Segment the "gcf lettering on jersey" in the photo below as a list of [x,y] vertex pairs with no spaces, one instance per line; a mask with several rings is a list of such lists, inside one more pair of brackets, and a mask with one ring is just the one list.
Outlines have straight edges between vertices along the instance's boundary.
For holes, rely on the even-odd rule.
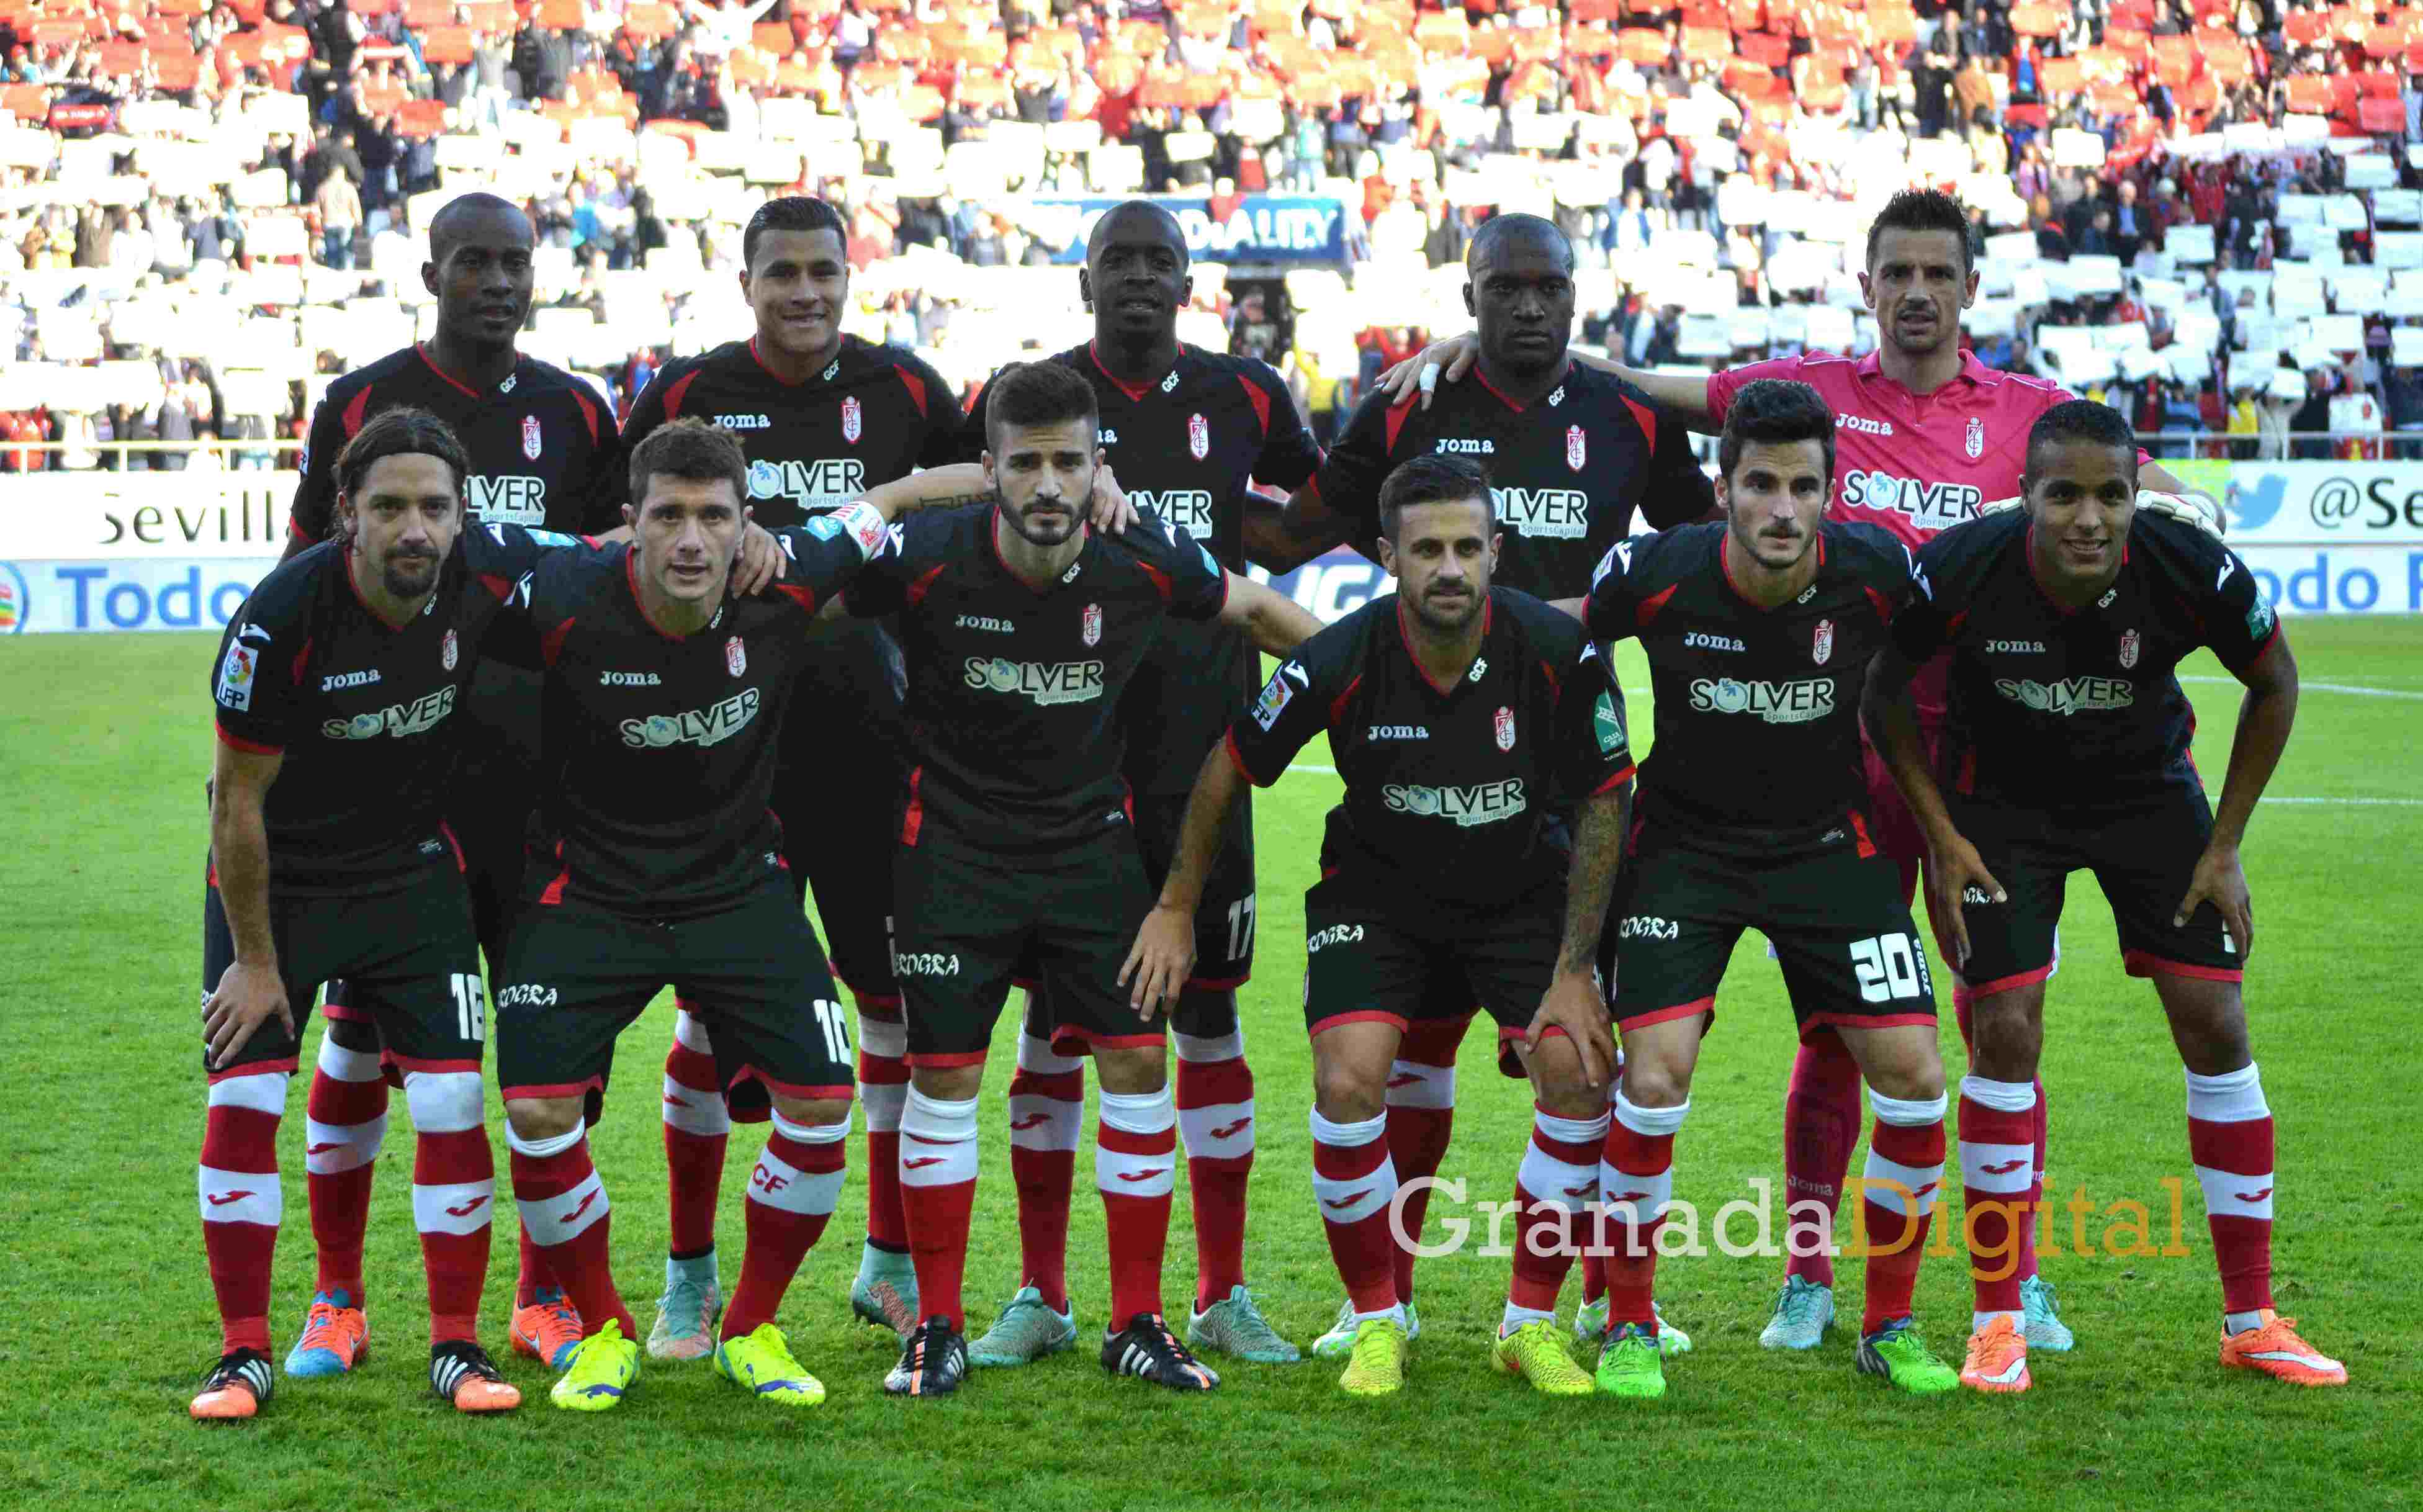
[[1503,752],[1511,751],[1515,744],[1516,728],[1514,716],[1510,707],[1500,706],[1496,712],[1494,724],[1497,746]]
[[841,408],[841,427],[844,440],[854,445],[860,438],[863,432],[863,405],[856,395],[845,396]]
[[1581,490],[1509,487],[1492,489],[1497,520],[1526,536],[1580,540],[1588,535],[1589,495]]
[[1566,458],[1570,470],[1578,472],[1584,469],[1586,461],[1586,436],[1582,426],[1576,424],[1569,427],[1566,438]]
[[450,627],[443,639],[441,652],[441,665],[443,670],[451,672],[457,666],[459,648],[455,630]]
[[1215,532],[1212,495],[1205,490],[1174,489],[1157,493],[1142,490],[1132,491],[1128,497],[1137,508],[1149,510],[1161,516],[1166,524],[1191,540],[1200,542],[1212,539]]
[[535,461],[540,457],[542,451],[543,431],[539,420],[533,415],[526,415],[521,422],[522,449],[527,459]]
[[1090,647],[1100,644],[1102,628],[1102,615],[1099,604],[1089,602],[1082,612],[1081,622],[1082,638],[1085,645]]
[[1813,661],[1818,665],[1823,665],[1829,660],[1834,642],[1834,627],[1829,619],[1821,619],[1815,627],[1813,639]]
[[737,676],[745,673],[747,663],[746,647],[742,639],[736,635],[728,639],[725,649],[727,666],[731,676]]
[[1208,455],[1210,448],[1208,422],[1204,415],[1198,412],[1191,415],[1188,424],[1189,448],[1192,454],[1198,461],[1205,459]]
[[2133,628],[2122,633],[2118,645],[2118,663],[2123,670],[2132,669],[2139,660],[2140,639],[2138,631]]
[[864,463],[858,457],[774,461],[763,458],[752,462],[748,472],[751,499],[788,498],[803,511],[837,507],[862,496],[866,490]]

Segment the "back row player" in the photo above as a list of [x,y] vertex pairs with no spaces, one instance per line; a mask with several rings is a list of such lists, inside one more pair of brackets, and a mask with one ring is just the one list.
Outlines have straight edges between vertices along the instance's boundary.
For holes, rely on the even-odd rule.
[[[1914,189],[1893,196],[1871,225],[1860,286],[1877,325],[1878,350],[1859,358],[1814,351],[1700,376],[1659,374],[1585,356],[1577,361],[1624,379],[1693,431],[1718,431],[1744,386],[1762,379],[1792,379],[1814,387],[1836,414],[1841,463],[1828,517],[1880,525],[1915,549],[1947,529],[2020,494],[2030,428],[2040,415],[2073,396],[2046,379],[1988,370],[1959,344],[1960,311],[1973,304],[1979,285],[1964,205],[1940,191]],[[1859,1067],[1839,1035],[1821,1025],[1800,1042],[1784,1104],[1784,1166],[1796,1222],[1808,1202],[1821,1207],[1830,1226],[1861,1124]],[[1831,1245],[1789,1246],[1785,1281],[1761,1343],[1768,1347],[1814,1348],[1833,1319]],[[2067,1350],[2073,1339],[2055,1313],[2053,1292],[2037,1275],[2033,1224],[2019,1234],[2018,1264],[1992,1290],[1996,1308],[2025,1312],[2027,1341],[2038,1349]],[[1864,747],[1875,840],[1901,867],[1905,895],[1913,894],[1925,839],[1874,747]],[[1439,367],[1454,381],[1487,345],[1486,334],[1440,342],[1391,373],[1386,393],[1460,406],[1476,399],[1460,390],[1433,390]],[[1929,751],[1940,746],[1946,721],[1945,661],[1939,659],[1914,685],[1918,720]],[[2140,454],[2138,483],[2153,508],[2176,515],[2187,486]],[[2046,1144],[2045,1101],[2037,1081],[2022,1112],[2033,1127],[2032,1203],[2041,1197]],[[1972,991],[1955,976],[1954,1003],[1965,1042],[1971,1034]],[[1963,1099],[1962,1126],[1992,1112]]]
[[[1588,366],[1570,352],[1576,304],[1573,249],[1552,222],[1531,215],[1507,215],[1485,223],[1469,247],[1465,299],[1478,325],[1480,380],[1419,406],[1377,390],[1359,406],[1314,484],[1291,498],[1285,516],[1285,555],[1266,564],[1278,570],[1344,539],[1366,544],[1379,533],[1381,485],[1400,463],[1423,455],[1461,455],[1489,473],[1503,546],[1494,582],[1550,601],[1582,597],[1597,561],[1631,533],[1637,510],[1660,530],[1708,517],[1715,506],[1712,485],[1696,462],[1684,426],[1660,418],[1638,387]],[[1387,1081],[1387,1141],[1395,1171],[1407,1187],[1406,1233],[1419,1234],[1431,1177],[1444,1157],[1452,1126],[1455,1057],[1474,1012],[1475,996],[1462,982],[1445,981],[1438,1000],[1408,1026]],[[1578,1333],[1595,1341],[1604,1323],[1604,1268],[1598,1256],[1587,1256]],[[1350,1298],[1314,1349],[1324,1358],[1343,1358],[1354,1346],[1354,1308]],[[1420,1331],[1411,1305],[1414,1254],[1401,1246],[1396,1252],[1395,1295],[1406,1304],[1408,1338]],[[1687,1333],[1669,1324],[1658,1337],[1675,1354],[1690,1348]]]

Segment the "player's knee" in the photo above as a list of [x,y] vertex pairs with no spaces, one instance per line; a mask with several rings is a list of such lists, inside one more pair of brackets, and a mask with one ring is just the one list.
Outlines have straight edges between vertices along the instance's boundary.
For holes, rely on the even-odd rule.
[[1592,1088],[1587,1083],[1578,1045],[1567,1035],[1558,1033],[1544,1036],[1528,1057],[1528,1065],[1537,1100],[1545,1110],[1560,1117],[1594,1117],[1607,1101],[1604,1088]]
[[1316,1064],[1315,1078],[1316,1107],[1322,1117],[1336,1122],[1360,1122],[1385,1114],[1386,1104],[1386,1076],[1363,1066],[1335,1061],[1322,1061]]
[[2180,978],[2159,978],[2158,983],[2173,1026],[2173,1033],[2186,1069],[2197,1074],[2222,1074],[2245,1065],[2252,1058],[2251,1038],[2238,984]]
[[1945,1092],[1945,1080],[1939,1054],[1913,1055],[1869,1067],[1866,1074],[1872,1094],[1906,1103],[1923,1103],[1943,1099]]
[[963,1066],[914,1066],[911,1070],[911,1085],[917,1093],[930,1100],[956,1102],[976,1097],[981,1090],[984,1064],[980,1062]]
[[1975,999],[1971,1007],[1971,1033],[1974,1072],[1999,1082],[2033,1080],[2041,1048],[2041,984]]
[[580,1127],[583,1112],[583,1100],[578,1097],[559,1098],[517,1098],[507,1100],[506,1110],[509,1126],[513,1134],[526,1143],[560,1138]]
[[1145,1046],[1115,1048],[1098,1047],[1094,1054],[1098,1081],[1102,1090],[1122,1095],[1139,1095],[1159,1092],[1167,1083],[1166,1053],[1160,1043]]
[[1636,1052],[1629,1055],[1623,1073],[1623,1090],[1626,1101],[1644,1108],[1672,1107],[1687,1105],[1691,1081],[1687,1068],[1654,1055]]
[[778,1093],[770,1098],[774,1110],[782,1119],[795,1125],[815,1127],[846,1122],[849,1118],[850,1103],[847,1098],[819,1097],[808,1098]]
[[478,1072],[437,1073],[408,1071],[404,1075],[406,1100],[416,1132],[426,1134],[463,1132],[480,1127],[483,1120],[483,1091]]

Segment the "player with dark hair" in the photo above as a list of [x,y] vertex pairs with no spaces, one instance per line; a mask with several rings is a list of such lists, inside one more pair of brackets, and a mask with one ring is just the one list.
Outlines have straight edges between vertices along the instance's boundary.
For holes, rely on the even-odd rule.
[[[1800,380],[1816,388],[1836,413],[1844,465],[1833,494],[1832,517],[1881,525],[1915,549],[1944,529],[2019,494],[2025,436],[2036,417],[2072,396],[2043,378],[1986,369],[1960,343],[1961,311],[1972,305],[1979,285],[1966,208],[1940,189],[1908,189],[1892,197],[1869,228],[1860,285],[1877,327],[1877,350],[1861,358],[1814,351],[1702,375],[1655,373],[1584,355],[1576,360],[1631,381],[1668,415],[1695,430],[1718,431],[1743,386],[1763,379]],[[1785,1186],[1796,1230],[1810,1217],[1816,1242],[1787,1244],[1786,1277],[1761,1342],[1766,1347],[1813,1348],[1833,1321],[1831,1223],[1859,1131],[1859,1078],[1854,1059],[1839,1036],[1821,1029],[1802,1041],[1783,1102]],[[1864,751],[1874,839],[1900,867],[1906,896],[1914,896],[1924,842],[1876,752]],[[2019,1252],[2029,1338],[2040,1348],[2067,1349],[2073,1338],[2057,1314],[2053,1289],[2037,1276],[2032,1224]],[[1441,363],[1451,381],[1471,367],[1474,338],[1459,337],[1434,346],[1386,376],[1393,393],[1429,403]],[[2140,455],[2146,504],[2180,517],[2220,517],[2216,506]],[[1921,676],[1917,695],[1922,727],[1934,740],[1945,717],[1940,666]],[[2040,1192],[2046,1149],[2044,1102],[2035,1088],[2032,1183]],[[1968,995],[1956,985],[1955,1012],[1968,1025]]]
[[[1208,549],[1231,573],[1276,555],[1278,510],[1250,489],[1255,480],[1290,489],[1307,483],[1322,460],[1280,379],[1264,362],[1180,344],[1176,323],[1192,292],[1186,237],[1167,209],[1141,199],[1114,208],[1095,223],[1078,282],[1093,314],[1093,340],[1051,358],[1090,383],[1101,409],[1101,444],[1125,495]],[[1251,808],[1241,802],[1232,814],[1200,906],[1194,973],[1169,1016],[1176,1058],[1175,1092],[1196,1235],[1197,1287],[1185,1335],[1194,1348],[1265,1362],[1294,1361],[1299,1352],[1269,1326],[1244,1282],[1248,1177],[1257,1145],[1254,1085],[1237,1013],[1236,991],[1250,976],[1257,911]],[[1066,1278],[1068,1228],[1084,1099],[1082,1044],[1052,1042],[1050,1003],[1031,989],[1007,1106],[1022,1256],[1021,1286],[991,1329],[970,1345],[976,1366],[1016,1366],[1074,1344],[1079,1335]],[[1204,755],[1249,704],[1258,682],[1251,647],[1220,628],[1174,620],[1163,626],[1117,707],[1148,884],[1157,886],[1174,856],[1186,793]],[[982,395],[964,428],[960,454],[973,460],[987,450]],[[1035,983],[1034,963],[1023,963],[1017,979]]]
[[514,1190],[525,1227],[586,1326],[550,1396],[559,1408],[600,1411],[617,1405],[636,1372],[638,1345],[609,1265],[609,1202],[590,1158],[585,1123],[594,1116],[616,1037],[669,982],[714,1029],[718,1090],[747,1082],[765,1088],[773,1128],[750,1181],[745,1260],[714,1351],[718,1372],[763,1401],[801,1408],[822,1401],[824,1388],[796,1361],[773,1318],[786,1287],[838,1201],[851,1090],[847,1031],[819,945],[786,878],[780,822],[768,808],[782,716],[817,617],[831,617],[841,583],[886,547],[893,517],[972,485],[967,469],[892,484],[775,535],[793,570],[771,596],[731,595],[751,463],[731,432],[685,419],[654,428],[631,449],[630,541],[553,555],[537,568],[524,601],[544,666],[548,783],[532,836],[529,899],[516,926],[498,991],[499,1078],[506,1103]]
[[[1960,1097],[1959,1140],[1967,1203],[1980,1255],[2006,1258],[2016,1247],[2015,1208],[2035,1199],[2024,1177],[2047,980],[2068,873],[2091,869],[2112,910],[2129,975],[2151,978],[2186,1071],[2189,1148],[2205,1200],[2223,1289],[2222,1363],[2311,1387],[2345,1384],[2346,1367],[2314,1350],[2273,1307],[2273,1123],[2252,1051],[2241,985],[2254,928],[2240,848],[2257,802],[2289,739],[2298,697],[2298,671],[2274,611],[2243,562],[2205,531],[2138,506],[2137,449],[2127,420],[2105,406],[2076,400],[2045,411],[2028,436],[2024,505],[1940,533],[1919,556],[1927,594],[1909,602],[1870,674],[1863,706],[1875,739],[1928,840],[1927,882],[1940,947],[1972,992],[1972,1062]],[[2247,687],[2216,815],[2191,757],[2193,714],[2175,675],[2178,661],[2206,646]],[[1976,1270],[1976,1302],[1962,1383],[1987,1392],[2030,1388],[2020,1295],[2005,1265]],[[1911,680],[1948,648],[1951,713],[1940,750],[1929,753],[1914,717]]]
[[[745,227],[740,288],[755,317],[754,336],[667,363],[633,406],[626,439],[633,444],[673,418],[700,417],[737,433],[748,457],[743,498],[758,523],[774,529],[812,522],[874,487],[954,460],[960,413],[944,380],[916,355],[843,333],[849,278],[845,224],[830,203],[793,195],[766,200]],[[799,901],[812,885],[834,970],[857,1003],[870,1169],[866,1240],[851,1298],[861,1317],[905,1333],[917,1313],[893,1170],[905,1081],[888,890],[891,824],[901,786],[900,653],[882,625],[845,625],[806,666],[779,750],[772,803],[783,828],[788,881]],[[716,1211],[731,1118],[763,1119],[765,1098],[751,1086],[728,1107],[717,1085],[712,1036],[683,1008],[665,1063],[661,1111],[670,1178],[670,1255],[648,1350],[655,1359],[693,1359],[711,1351],[721,1293],[715,1249]],[[857,794],[858,802],[832,804],[834,791]]]
[[[1346,793],[1328,820],[1319,882],[1306,897],[1306,1015],[1315,1057],[1314,1194],[1353,1310],[1354,1338],[1340,1387],[1352,1395],[1387,1395],[1402,1387],[1408,1329],[1394,1285],[1400,1190],[1385,1138],[1386,1084],[1407,1026],[1434,1011],[1442,974],[1469,987],[1446,1004],[1460,1014],[1476,996],[1498,1022],[1501,1071],[1530,1079],[1538,1112],[1515,1181],[1519,1233],[1493,1362],[1554,1395],[1593,1392],[1556,1317],[1558,1293],[1595,1206],[1613,1050],[1603,996],[1594,992],[1544,1008],[1567,921],[1565,801],[1578,801],[1583,832],[1620,836],[1627,826],[1632,761],[1607,665],[1568,614],[1490,581],[1499,545],[1486,474],[1463,457],[1417,456],[1397,467],[1382,488],[1380,556],[1401,583],[1301,645],[1200,768],[1177,858],[1128,962],[1132,994],[1148,1008],[1185,978],[1194,941],[1191,924],[1226,813],[1245,784],[1275,783],[1297,751],[1324,730]],[[1586,979],[1595,972],[1595,918],[1571,965]],[[1604,890],[1577,905],[1605,910]]]
[[[1726,518],[1615,546],[1600,568],[1585,612],[1593,637],[1639,637],[1651,663],[1656,724],[1654,752],[1642,765],[1639,825],[1629,837],[1583,835],[1573,874],[1601,887],[1622,858],[1609,937],[1600,943],[1626,1053],[1601,1175],[1608,1233],[1609,1338],[1597,1372],[1601,1388],[1623,1396],[1660,1397],[1666,1390],[1651,1298],[1655,1236],[1672,1188],[1672,1142],[1690,1107],[1690,1084],[1719,982],[1742,931],[1755,928],[1775,945],[1802,1038],[1824,1027],[1842,1036],[1869,1081],[1877,1119],[1865,1177],[1866,1297],[1858,1368],[1913,1393],[1951,1391],[1957,1379],[1912,1329],[1911,1297],[1941,1173],[1945,1099],[1931,981],[1892,862],[1871,841],[1858,756],[1856,686],[1870,656],[1884,645],[1890,613],[1919,586],[1908,549],[1877,527],[1826,519],[1835,416],[1811,387],[1761,380],[1736,395],[1720,442],[1718,496]],[[1564,973],[1555,995],[1588,1001],[1592,984]]]
[[1101,1360],[1106,1369],[1189,1392],[1217,1385],[1163,1320],[1159,1284],[1174,1183],[1176,1125],[1161,1024],[1132,1010],[1116,979],[1133,929],[1149,905],[1114,711],[1165,619],[1216,620],[1267,650],[1285,653],[1320,626],[1291,599],[1222,568],[1208,549],[1148,511],[1120,538],[1089,527],[1083,510],[1104,462],[1094,388],[1069,367],[1045,361],[1008,368],[990,385],[985,470],[999,502],[924,513],[904,528],[899,553],[878,560],[850,586],[852,613],[898,616],[910,676],[907,709],[915,750],[894,872],[911,1082],[901,1124],[899,1172],[923,1317],[884,1384],[894,1393],[933,1396],[957,1390],[968,1364],[961,1297],[977,1163],[976,1100],[992,1029],[1021,958],[1037,960],[1055,1037],[1089,1049],[1101,1087],[1096,1168],[1106,1211],[1113,1297]]
[[[459,854],[445,823],[463,699],[488,629],[545,544],[515,525],[466,525],[462,497],[470,459],[444,422],[423,410],[391,407],[368,420],[326,465],[336,491],[331,538],[283,563],[257,586],[223,635],[214,689],[218,733],[205,906],[202,1011],[210,1087],[199,1173],[201,1232],[223,1325],[223,1357],[190,1407],[196,1419],[250,1418],[273,1393],[268,1314],[272,1256],[283,1211],[275,1139],[316,992],[340,976],[353,984],[352,1010],[404,1090],[417,1135],[412,1204],[429,1285],[432,1390],[464,1412],[499,1411],[520,1403],[477,1342],[477,1313],[488,1259],[494,1178],[480,1079],[486,1004]],[[325,1127],[315,1091],[309,1154],[314,1171],[332,1151],[364,1165],[380,1131]],[[326,1248],[311,1325],[340,1302],[359,1309],[360,1293],[328,1297]],[[365,1082],[383,1074],[376,1048],[363,1052]],[[347,1350],[348,1363],[368,1338],[360,1320]]]
[[[1489,474],[1505,545],[1492,581],[1549,601],[1579,597],[1605,551],[1632,533],[1636,514],[1660,529],[1709,517],[1713,497],[1682,424],[1661,420],[1639,389],[1590,367],[1571,351],[1576,301],[1573,248],[1552,222],[1533,215],[1505,214],[1482,225],[1467,252],[1465,300],[1479,327],[1481,382],[1449,390],[1433,406],[1375,390],[1358,406],[1312,486],[1291,498],[1286,513],[1287,555],[1265,564],[1276,570],[1347,538],[1369,540],[1377,530],[1381,484],[1402,461],[1419,455],[1460,455],[1480,462]],[[1427,1206],[1428,1183],[1445,1156],[1452,1128],[1456,1052],[1475,1010],[1471,996],[1449,977],[1441,979],[1442,1002],[1408,1027],[1388,1084],[1388,1138],[1395,1170],[1407,1187],[1406,1232],[1418,1235]],[[1589,1340],[1604,1331],[1595,1258],[1585,1261],[1585,1305],[1576,1330]],[[1316,1355],[1341,1359],[1354,1344],[1353,1308],[1341,1305],[1335,1326],[1313,1345]],[[1400,1249],[1395,1283],[1416,1338],[1421,1325],[1412,1307],[1414,1253]],[[1689,1349],[1688,1334],[1670,1326],[1661,1336],[1671,1353]]]

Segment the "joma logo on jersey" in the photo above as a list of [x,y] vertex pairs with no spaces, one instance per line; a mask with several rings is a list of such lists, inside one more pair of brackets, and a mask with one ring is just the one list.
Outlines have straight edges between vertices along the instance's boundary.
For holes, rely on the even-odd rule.
[[1364,926],[1357,924],[1343,924],[1329,927],[1308,934],[1307,938],[1307,954],[1318,953],[1322,949],[1342,945],[1361,943],[1365,936]]
[[1892,422],[1846,413],[1838,413],[1836,420],[1838,428],[1880,437],[1891,437],[1893,433]]
[[381,680],[381,674],[375,669],[363,671],[328,675],[322,679],[320,689],[323,692],[374,684]]
[[1367,739],[1374,741],[1394,740],[1430,740],[1430,734],[1426,726],[1410,724],[1374,724],[1370,727]]
[[1900,512],[1924,530],[1940,531],[1978,517],[1983,501],[1982,491],[1973,485],[1928,483],[1877,471],[1850,470],[1842,479],[1840,498],[1845,506]]
[[1985,650],[1989,654],[2043,654],[2045,649],[2043,643],[2035,641],[2011,640],[1987,640]]
[[1445,438],[1435,440],[1435,454],[1471,454],[1491,455],[1495,453],[1494,441],[1486,438]]
[[320,729],[324,738],[334,740],[370,740],[385,735],[406,737],[426,732],[451,713],[456,698],[456,687],[450,685],[408,703],[393,705],[376,711],[356,714],[349,719],[325,721]]
[[762,459],[752,462],[748,472],[751,499],[787,498],[802,508],[837,507],[865,492],[865,470],[862,458],[844,458],[776,461]]
[[1493,488],[1496,518],[1526,535],[1577,540],[1588,534],[1589,496],[1580,490],[1560,489]]
[[712,423],[720,427],[736,431],[770,428],[770,418],[764,414],[719,414],[714,416]]
[[1212,494],[1204,490],[1170,490],[1158,493],[1144,491],[1132,492],[1129,497],[1139,509],[1150,509],[1191,540],[1200,542],[1212,539],[1215,530]]
[[659,749],[686,743],[707,747],[728,740],[747,727],[760,708],[761,693],[752,687],[705,708],[622,721],[619,728],[626,747]]
[[1771,724],[1794,724],[1821,718],[1835,711],[1835,683],[1833,677],[1782,681],[1743,681],[1731,678],[1695,680],[1690,684],[1691,707],[1696,710],[1730,714],[1751,713]]
[[1527,806],[1523,778],[1510,778],[1476,786],[1441,788],[1417,785],[1386,785],[1382,792],[1389,811],[1452,820],[1459,827],[1470,827],[1503,820],[1523,813]]
[[1012,633],[1015,627],[1008,621],[992,617],[970,615],[958,615],[954,628],[964,629],[973,629],[999,633]]
[[2078,676],[2049,684],[2028,679],[1996,679],[1996,692],[2032,710],[2067,716],[2083,712],[2111,711],[2133,706],[2133,685],[2130,679],[2095,676]]
[[1742,652],[1746,649],[1743,642],[1736,638],[1702,632],[1687,632],[1682,643],[1687,648],[1693,648]]
[[1100,699],[1103,691],[1103,662],[1097,661],[1049,663],[1013,662],[1004,659],[968,658],[964,665],[965,686],[1030,698],[1040,707]]
[[600,676],[600,685],[608,687],[652,687],[661,685],[660,675],[651,672],[627,672],[603,671]]
[[468,514],[483,521],[497,521],[536,527],[544,522],[546,511],[546,480],[529,475],[487,476],[474,474],[467,480]]

